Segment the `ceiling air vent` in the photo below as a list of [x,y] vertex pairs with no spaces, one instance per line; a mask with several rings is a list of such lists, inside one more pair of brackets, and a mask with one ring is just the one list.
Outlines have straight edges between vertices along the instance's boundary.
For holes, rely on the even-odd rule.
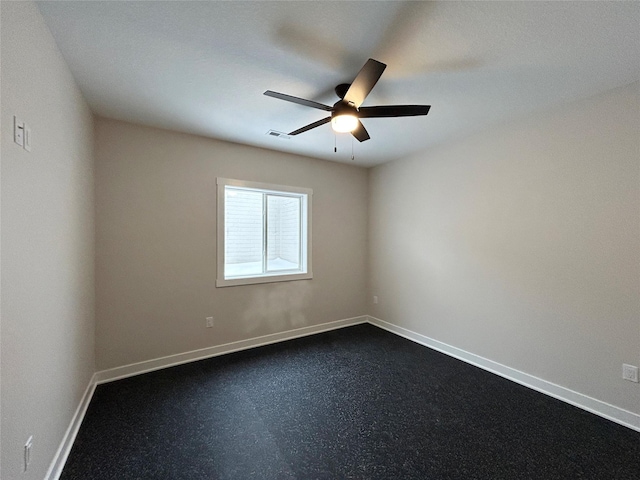
[[266,134],[269,136],[275,137],[283,139],[289,139],[292,137],[291,136],[283,132],[281,132],[273,130],[269,130]]

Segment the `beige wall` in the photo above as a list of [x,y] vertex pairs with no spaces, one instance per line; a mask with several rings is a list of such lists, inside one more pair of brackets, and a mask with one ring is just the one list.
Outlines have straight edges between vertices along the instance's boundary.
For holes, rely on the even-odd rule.
[[[1,457],[0,478],[5,479],[43,479],[94,371],[94,216],[93,193],[93,123],[91,114],[80,93],[36,7],[30,2],[0,2],[1,22],[1,248],[1,403]],[[27,152],[13,142],[13,114],[32,126],[32,152]],[[32,463],[23,475],[23,447],[29,435],[33,435]]]
[[[105,119],[96,119],[96,278],[97,356],[98,370],[254,337],[366,314],[367,171],[361,168],[275,152]],[[216,177],[221,177],[313,188],[313,280],[257,285],[216,288]],[[215,318],[215,328],[204,328],[207,315]]]
[[379,295],[379,304],[370,307],[372,315],[421,334],[636,413],[640,413],[640,386],[621,379],[621,363],[640,364],[640,146],[639,83],[634,84],[602,95],[495,128],[459,142],[373,169],[370,175],[370,295]]

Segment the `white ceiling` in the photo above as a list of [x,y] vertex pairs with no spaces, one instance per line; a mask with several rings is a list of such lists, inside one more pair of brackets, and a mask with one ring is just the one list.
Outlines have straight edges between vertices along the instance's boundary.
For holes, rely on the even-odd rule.
[[[346,2],[273,2],[269,1],[183,2],[54,2],[38,2],[41,11],[92,110],[98,115],[272,149],[365,166],[376,165],[525,114],[640,80],[640,2]],[[389,65],[364,106],[383,104],[432,104],[428,117],[363,119],[372,139],[359,144],[348,134],[337,134],[338,154],[334,153],[334,135],[329,124],[286,140],[265,135],[269,129],[288,132],[324,117],[327,113],[262,95],[268,89],[333,105],[338,99],[332,91],[336,84],[350,82],[370,56]],[[350,160],[353,142],[356,161]]]

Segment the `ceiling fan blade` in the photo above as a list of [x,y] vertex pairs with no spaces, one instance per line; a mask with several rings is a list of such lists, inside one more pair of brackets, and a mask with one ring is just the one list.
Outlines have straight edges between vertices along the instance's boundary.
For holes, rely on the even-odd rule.
[[430,109],[431,105],[391,105],[387,106],[381,106],[361,107],[358,112],[358,118],[364,118],[389,117],[419,116],[422,115],[427,115]]
[[358,119],[358,126],[355,130],[351,132],[354,137],[359,141],[362,142],[367,140],[371,138],[370,137],[367,131],[361,122]]
[[268,90],[264,92],[264,95],[298,104],[327,111],[331,111],[332,107],[316,102],[296,97],[289,95],[271,91]]
[[288,135],[297,135],[327,123],[331,121],[331,117],[328,117],[321,120],[312,123],[294,131],[289,133]]
[[352,104],[358,109],[373,88],[386,68],[386,64],[382,63],[370,58],[362,68],[352,83],[344,97],[344,100]]

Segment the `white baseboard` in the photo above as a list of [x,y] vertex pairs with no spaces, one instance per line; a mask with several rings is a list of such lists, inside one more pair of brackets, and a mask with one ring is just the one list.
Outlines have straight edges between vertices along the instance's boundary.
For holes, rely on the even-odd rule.
[[368,315],[368,322],[372,324],[422,345],[433,349],[493,373],[522,385],[590,412],[627,427],[640,432],[640,415],[615,406],[550,382],[482,357],[401,327]]
[[88,385],[75,412],[62,440],[45,476],[45,480],[58,480],[61,474],[87,410],[89,404],[95,390],[95,373],[90,380]]
[[215,346],[127,365],[97,372],[96,377],[96,383],[99,384],[116,380],[190,362],[230,353],[315,334],[367,322],[369,318],[365,315],[317,325],[295,329]]

